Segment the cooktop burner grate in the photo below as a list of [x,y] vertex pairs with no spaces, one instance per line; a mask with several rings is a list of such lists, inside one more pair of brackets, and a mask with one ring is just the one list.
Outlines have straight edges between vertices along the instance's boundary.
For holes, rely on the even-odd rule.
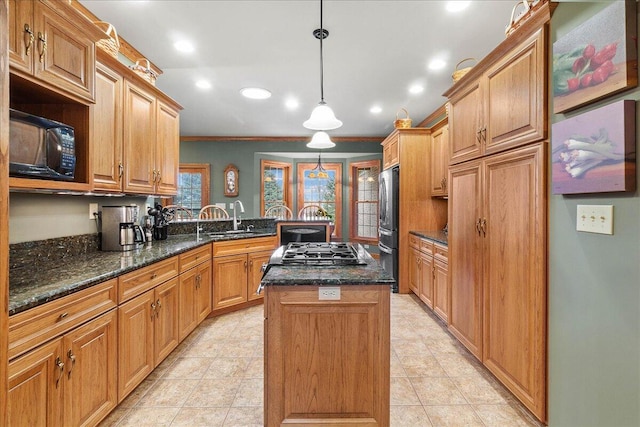
[[323,265],[351,265],[362,264],[357,252],[353,246],[347,243],[319,242],[321,243],[289,243],[283,253],[281,260],[282,264]]

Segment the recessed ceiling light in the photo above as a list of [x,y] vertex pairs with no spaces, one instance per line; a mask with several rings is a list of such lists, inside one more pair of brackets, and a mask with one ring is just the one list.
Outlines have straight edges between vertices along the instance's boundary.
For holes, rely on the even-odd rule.
[[376,105],[377,106],[372,106],[369,111],[374,114],[378,114],[382,112],[382,108],[381,107]]
[[192,43],[186,40],[181,40],[174,43],[174,48],[179,51],[185,53],[190,53],[194,51],[195,49]]
[[446,9],[451,12],[457,12],[461,11],[465,9],[469,6],[470,2],[471,1],[449,1],[446,6]]
[[212,86],[210,82],[206,80],[199,80],[195,83],[198,88],[203,89],[210,89]]
[[413,85],[409,88],[409,92],[413,94],[418,94],[423,92],[424,91],[424,87],[422,85],[416,84],[417,85]]
[[444,60],[440,59],[434,59],[428,64],[428,68],[432,70],[438,70],[442,69],[446,66],[446,62]]
[[294,110],[298,108],[299,107],[299,103],[296,99],[290,98],[285,103],[286,108],[290,110]]
[[245,97],[251,99],[267,99],[271,97],[271,92],[265,89],[261,88],[244,88],[239,91]]

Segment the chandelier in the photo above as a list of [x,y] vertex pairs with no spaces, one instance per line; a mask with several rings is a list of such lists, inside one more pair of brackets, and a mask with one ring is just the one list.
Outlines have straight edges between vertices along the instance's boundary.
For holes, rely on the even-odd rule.
[[312,169],[308,176],[310,178],[314,178],[325,179],[330,177],[322,165],[321,160],[320,154],[319,152],[318,158],[318,162],[316,166]]
[[329,130],[336,129],[342,126],[342,122],[336,118],[332,109],[328,106],[324,100],[323,79],[323,39],[328,38],[329,32],[323,28],[323,1],[320,0],[320,28],[313,31],[314,37],[320,40],[320,89],[321,99],[319,103],[313,110],[309,119],[303,123],[303,127],[314,130]]

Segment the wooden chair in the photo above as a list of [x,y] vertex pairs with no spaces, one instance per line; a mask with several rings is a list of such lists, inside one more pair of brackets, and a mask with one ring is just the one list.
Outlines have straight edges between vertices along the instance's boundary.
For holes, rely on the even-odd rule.
[[330,218],[326,210],[321,207],[322,206],[316,205],[308,205],[300,209],[298,213],[298,218],[302,220],[329,220]]
[[199,219],[228,219],[229,215],[226,210],[216,205],[207,205],[200,209],[199,215]]
[[190,210],[182,206],[178,205],[168,205],[164,207],[170,212],[169,221],[181,221],[190,220],[194,218]]
[[294,216],[292,212],[286,205],[276,205],[268,208],[265,212],[265,217],[274,217],[278,219],[290,219]]

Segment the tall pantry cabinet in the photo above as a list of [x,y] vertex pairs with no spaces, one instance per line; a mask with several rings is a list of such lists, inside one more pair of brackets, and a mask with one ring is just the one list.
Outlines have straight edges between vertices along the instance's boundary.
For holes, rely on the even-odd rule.
[[547,87],[548,25],[552,8],[545,4],[514,33],[478,64],[445,94],[450,100],[449,126],[451,131],[449,182],[449,263],[450,289],[449,329],[532,413],[542,421],[546,421],[546,337],[547,333],[546,268],[547,231],[546,222],[546,173],[548,110]]

